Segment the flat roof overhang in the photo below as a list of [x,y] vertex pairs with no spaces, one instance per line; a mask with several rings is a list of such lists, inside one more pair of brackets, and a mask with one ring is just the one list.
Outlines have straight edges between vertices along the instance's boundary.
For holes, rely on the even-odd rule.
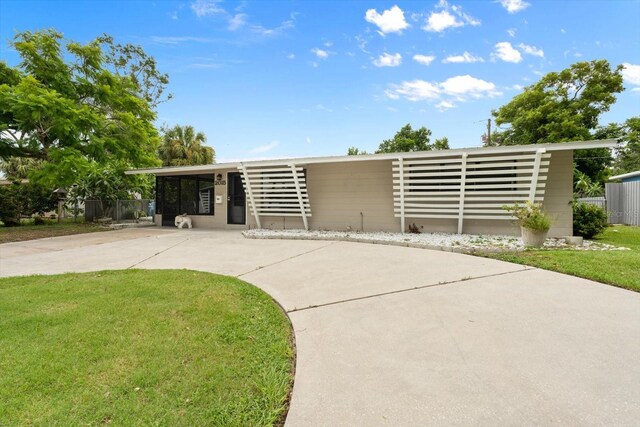
[[547,152],[558,151],[569,151],[598,148],[613,148],[618,146],[619,142],[613,138],[606,140],[576,141],[570,142],[522,145],[487,147],[479,147],[442,150],[358,155],[350,155],[319,157],[288,158],[211,164],[209,165],[167,167],[135,169],[126,171],[126,175],[145,174],[158,174],[165,175],[189,173],[204,173],[227,169],[234,169],[240,166],[252,167],[261,166],[276,166],[287,164],[304,165],[326,163],[336,163],[360,161],[371,161],[434,157],[446,157],[459,155],[463,153],[475,155],[535,152],[542,149]]

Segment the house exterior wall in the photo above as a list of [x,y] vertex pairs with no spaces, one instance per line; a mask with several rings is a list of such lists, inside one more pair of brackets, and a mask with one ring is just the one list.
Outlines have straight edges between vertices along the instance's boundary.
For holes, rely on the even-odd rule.
[[[392,160],[375,160],[370,161],[313,164],[305,166],[306,180],[312,216],[307,219],[311,230],[373,231],[400,232],[400,219],[394,216]],[[573,151],[555,151],[551,157],[545,191],[544,208],[554,218],[549,236],[564,236],[572,234],[572,212],[571,203],[573,195]],[[224,185],[215,185],[215,196],[222,196],[222,203],[215,203],[214,216],[200,215],[191,216],[195,228],[234,229],[257,228],[255,219],[247,205],[246,225],[227,225],[227,172],[236,172],[235,168],[216,172],[223,175]],[[496,234],[519,235],[519,228],[509,220],[478,220],[466,219],[462,232],[474,234]],[[424,232],[438,232],[455,233],[457,229],[457,219],[427,219],[406,217],[406,225],[415,224]],[[301,217],[260,216],[262,228],[281,229],[298,229],[305,228]],[[161,215],[156,215],[156,223],[161,225]]]
[[572,207],[573,195],[573,152],[569,150],[567,151],[557,151],[552,154],[548,175],[543,206],[552,219],[552,226],[549,232],[550,237],[570,236],[573,235],[573,211]]
[[[193,227],[198,228],[223,229],[246,229],[247,225],[239,225],[227,224],[227,186],[228,180],[227,173],[232,172],[237,172],[237,169],[231,169],[220,170],[210,175],[214,176],[221,173],[224,184],[220,185],[214,185],[214,215],[191,215],[192,223]],[[162,226],[162,214],[155,214],[155,225]],[[202,173],[195,172],[193,173],[181,173],[178,175],[207,175]],[[219,196],[222,198],[221,203],[216,203],[215,200]],[[165,174],[158,174],[158,176],[170,176],[173,174],[167,173]]]
[[[309,228],[313,230],[365,231],[379,231],[396,232],[400,231],[400,219],[394,216],[392,166],[392,160],[371,161],[313,164],[306,167],[306,178],[312,216],[308,218]],[[573,195],[573,160],[572,151],[557,151],[551,156],[543,206],[553,219],[553,223],[549,236],[554,237],[572,235],[572,212],[571,203]],[[520,230],[513,222],[506,220],[490,220],[468,219],[464,221],[463,232],[473,234],[493,234],[520,235]],[[415,224],[424,232],[436,232],[457,233],[457,219],[427,219],[406,217],[406,225]],[[303,229],[302,219],[298,217],[270,217],[260,216],[262,228],[283,229]],[[247,216],[249,227],[256,228],[255,219],[248,210]]]

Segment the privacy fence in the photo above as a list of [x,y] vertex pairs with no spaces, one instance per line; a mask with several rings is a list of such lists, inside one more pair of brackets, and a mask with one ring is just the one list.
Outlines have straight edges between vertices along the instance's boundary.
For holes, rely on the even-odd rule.
[[606,197],[596,197],[582,198],[577,200],[587,203],[606,208],[608,216],[608,222],[613,224],[640,225],[640,182],[627,182],[623,183],[607,183],[605,186]]
[[155,209],[154,201],[149,199],[136,199],[132,200],[120,200],[110,203],[104,203],[97,200],[85,200],[85,221],[95,221],[104,218],[110,218],[114,221],[119,222],[134,222],[144,217],[153,217]]

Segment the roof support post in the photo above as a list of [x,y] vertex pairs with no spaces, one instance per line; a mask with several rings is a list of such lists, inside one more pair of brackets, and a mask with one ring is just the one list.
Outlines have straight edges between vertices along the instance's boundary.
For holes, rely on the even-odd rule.
[[239,170],[243,175],[245,183],[245,192],[248,194],[250,203],[254,213],[254,217],[258,228],[261,228],[261,224],[258,210],[255,204],[251,185],[246,167],[241,163],[238,167]]
[[546,150],[544,149],[540,149],[536,151],[533,170],[532,172],[530,192],[529,193],[529,200],[533,203],[535,200],[539,175],[540,168],[542,156]]
[[459,205],[458,220],[457,233],[461,234],[463,229],[464,209],[465,183],[466,185],[466,166],[468,154],[467,152],[462,153],[461,160],[460,192],[459,199]]
[[405,212],[404,189],[404,160],[402,156],[398,158],[399,171],[400,193],[400,223],[401,233],[405,233]]
[[306,214],[304,203],[304,201],[301,190],[299,179],[296,167],[293,163],[289,165],[292,171],[293,178],[295,186],[301,214],[305,230],[309,230],[308,224],[308,220]]

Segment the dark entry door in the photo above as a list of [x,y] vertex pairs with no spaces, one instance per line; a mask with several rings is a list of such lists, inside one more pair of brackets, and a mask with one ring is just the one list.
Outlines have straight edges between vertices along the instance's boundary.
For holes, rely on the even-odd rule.
[[228,187],[227,208],[227,218],[228,224],[246,224],[246,198],[240,173],[236,172],[230,172],[228,175],[228,182],[227,189]]
[[180,181],[178,177],[166,177],[164,181],[163,192],[163,199],[162,222],[162,226],[174,226],[175,216],[179,215],[180,201]]

